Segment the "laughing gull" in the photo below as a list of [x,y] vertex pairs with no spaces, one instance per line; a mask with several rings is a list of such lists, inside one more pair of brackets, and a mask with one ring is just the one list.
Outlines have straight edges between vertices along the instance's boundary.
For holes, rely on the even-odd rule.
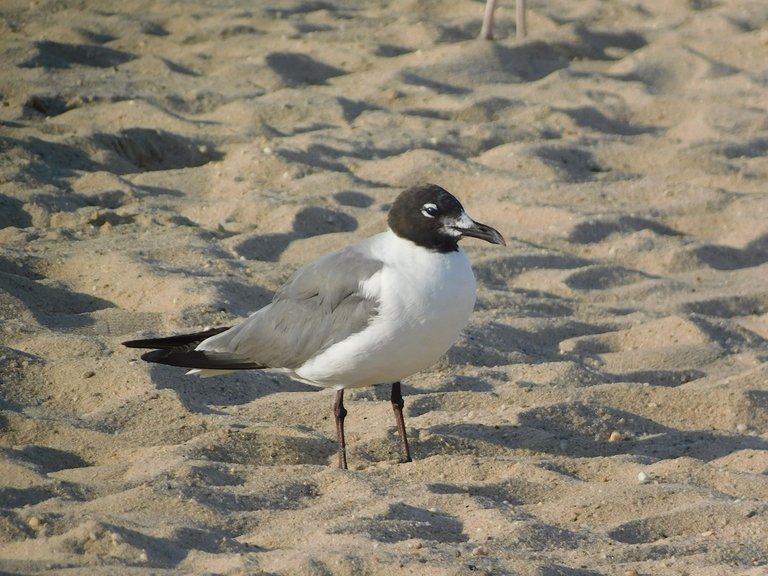
[[233,327],[216,328],[192,334],[123,342],[128,347],[154,349],[140,356],[145,361],[189,368],[188,374],[215,375],[237,370],[256,369],[278,371],[306,384],[337,389],[334,406],[340,468],[347,469],[344,429],[344,389],[391,383],[391,403],[395,413],[400,442],[401,462],[412,461],[402,411],[401,379],[432,366],[451,346],[468,322],[476,300],[475,280],[469,261],[457,242],[466,235],[504,246],[505,242],[499,231],[471,219],[456,198],[438,185],[428,184],[404,190],[389,209],[388,230],[328,254],[298,269],[276,293],[272,302]]

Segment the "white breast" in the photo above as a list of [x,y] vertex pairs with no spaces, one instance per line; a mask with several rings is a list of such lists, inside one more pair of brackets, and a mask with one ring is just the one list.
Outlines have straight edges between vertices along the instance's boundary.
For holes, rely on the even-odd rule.
[[475,279],[468,260],[462,250],[445,254],[429,251],[397,236],[390,231],[378,236],[372,246],[373,255],[384,262],[382,270],[361,286],[365,292],[380,299],[381,303],[378,315],[366,329],[331,347],[321,354],[312,358],[294,372],[294,377],[319,386],[345,388],[396,382],[435,363],[453,344],[468,321],[475,304]]

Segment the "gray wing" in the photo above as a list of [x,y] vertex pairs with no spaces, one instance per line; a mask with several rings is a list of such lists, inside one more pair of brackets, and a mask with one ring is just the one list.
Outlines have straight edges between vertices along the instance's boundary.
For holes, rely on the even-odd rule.
[[240,324],[201,343],[196,349],[223,353],[270,368],[296,368],[317,353],[365,328],[377,313],[379,300],[361,294],[361,284],[380,270],[384,263],[368,254],[366,241],[326,255],[296,271],[276,294],[272,303],[253,314]]

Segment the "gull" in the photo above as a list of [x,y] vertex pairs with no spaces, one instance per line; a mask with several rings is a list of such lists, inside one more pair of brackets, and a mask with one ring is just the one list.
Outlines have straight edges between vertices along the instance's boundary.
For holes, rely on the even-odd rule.
[[333,408],[337,435],[339,468],[347,469],[344,423],[347,412],[343,403],[344,390],[390,383],[392,404],[400,440],[400,462],[412,462],[404,421],[401,379],[431,367],[452,345],[468,322],[476,300],[476,281],[468,259],[457,243],[464,237],[478,238],[494,244],[506,245],[501,233],[491,227],[473,220],[454,196],[435,184],[426,184],[406,189],[396,198],[388,214],[388,230],[323,256],[299,268],[274,295],[273,301],[233,327],[219,327],[196,333],[123,342],[126,347],[152,349],[140,357],[147,362],[190,368],[188,375],[213,376],[240,370],[265,370],[283,373],[300,382],[337,391]]

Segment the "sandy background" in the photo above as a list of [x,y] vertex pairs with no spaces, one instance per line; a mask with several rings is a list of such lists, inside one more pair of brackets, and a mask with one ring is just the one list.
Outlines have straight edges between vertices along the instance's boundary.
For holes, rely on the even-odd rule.
[[[514,40],[514,3],[500,2],[496,43],[477,41],[484,4],[467,0],[355,2],[297,0],[288,2],[107,0],[93,3],[3,0],[0,16],[0,569],[3,574],[507,574],[539,576],[768,574],[768,2],[755,1],[532,1],[527,41]],[[455,192],[475,218],[498,228],[509,241],[507,249],[465,240],[479,283],[478,307],[466,334],[434,369],[405,382],[406,418],[416,462],[400,466],[388,387],[349,394],[347,428],[351,471],[337,471],[330,393],[258,373],[203,380],[137,361],[138,354],[119,345],[124,339],[227,324],[261,306],[297,265],[383,228],[387,206],[403,187],[428,180]]]

